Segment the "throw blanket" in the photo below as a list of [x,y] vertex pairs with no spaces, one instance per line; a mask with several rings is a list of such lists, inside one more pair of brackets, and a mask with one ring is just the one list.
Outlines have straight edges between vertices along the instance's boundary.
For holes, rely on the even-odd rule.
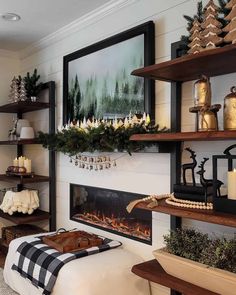
[[51,294],[53,288],[58,274],[63,265],[75,259],[94,254],[108,250],[120,246],[122,243],[105,238],[102,245],[89,248],[85,250],[81,250],[77,252],[69,253],[62,253],[48,246],[42,242],[40,238],[32,238],[32,240],[28,242],[24,242],[18,247],[17,252],[17,258],[15,264],[13,264],[12,269],[20,273],[21,276],[28,279],[38,288],[42,288],[42,294],[48,295]]
[[11,215],[15,212],[19,212],[25,214],[32,214],[36,208],[37,209],[39,206],[39,200],[37,191],[33,190],[23,190],[19,192],[7,191],[3,199],[3,201],[0,207],[0,209],[5,213],[9,213],[7,214]]

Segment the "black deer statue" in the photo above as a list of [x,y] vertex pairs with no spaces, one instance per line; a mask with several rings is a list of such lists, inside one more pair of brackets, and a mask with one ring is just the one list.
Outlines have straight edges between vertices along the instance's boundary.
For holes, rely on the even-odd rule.
[[[205,158],[204,156],[203,160],[199,166],[197,166],[201,169],[196,173],[200,175],[200,182],[203,187],[205,187],[207,193],[207,188],[213,186],[213,179],[206,179],[204,176],[204,175],[206,171],[204,168],[205,163],[209,160],[209,158]],[[218,196],[220,196],[220,188],[223,183],[219,180],[217,180],[216,186],[217,188]]]
[[183,184],[185,185],[187,184],[186,179],[186,170],[191,170],[192,178],[192,182],[194,187],[196,184],[194,172],[194,170],[197,165],[196,157],[196,153],[188,147],[184,149],[189,152],[191,154],[190,157],[192,160],[192,162],[191,163],[187,163],[182,165],[183,175]]

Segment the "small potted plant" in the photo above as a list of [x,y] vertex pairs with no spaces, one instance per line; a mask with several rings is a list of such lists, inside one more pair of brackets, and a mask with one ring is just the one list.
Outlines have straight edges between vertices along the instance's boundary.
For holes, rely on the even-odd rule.
[[193,229],[178,229],[177,231],[173,232],[163,237],[166,245],[164,249],[155,250],[153,253],[155,257],[167,273],[181,279],[219,294],[230,295],[234,295],[236,288],[236,236],[232,239],[227,239],[223,237],[219,237],[211,238],[207,235]]
[[28,71],[27,74],[23,79],[25,83],[25,87],[27,95],[28,98],[32,100],[30,101],[36,101],[37,99],[37,97],[42,88],[42,83],[38,83],[39,79],[40,79],[40,75],[37,74],[37,69],[35,69],[32,75],[32,77]]

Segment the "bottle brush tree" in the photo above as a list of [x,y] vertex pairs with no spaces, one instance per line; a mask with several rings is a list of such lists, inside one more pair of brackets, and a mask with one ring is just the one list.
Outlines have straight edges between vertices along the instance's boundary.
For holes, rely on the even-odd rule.
[[39,96],[38,95],[42,88],[42,83],[38,83],[39,79],[40,79],[40,75],[38,75],[37,70],[38,69],[34,69],[34,71],[32,75],[31,76],[29,72],[28,71],[26,77],[23,78],[23,79],[25,83],[25,87],[27,95],[28,98],[33,97]]

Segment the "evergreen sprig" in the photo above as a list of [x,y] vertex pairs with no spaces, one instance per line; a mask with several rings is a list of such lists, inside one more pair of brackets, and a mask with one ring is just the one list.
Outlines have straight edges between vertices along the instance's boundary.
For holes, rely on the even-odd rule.
[[111,125],[101,123],[98,127],[90,127],[86,129],[83,129],[75,127],[70,127],[54,134],[39,132],[38,135],[39,142],[46,148],[66,154],[70,156],[74,156],[79,153],[100,151],[101,152],[112,152],[116,151],[121,152],[126,151],[130,154],[133,152],[141,150],[148,146],[155,144],[152,142],[138,142],[129,140],[130,136],[134,134],[157,133],[170,131],[166,128],[159,129],[159,125],[153,126],[145,126],[145,124],[135,124],[127,128],[122,126],[115,128]]

